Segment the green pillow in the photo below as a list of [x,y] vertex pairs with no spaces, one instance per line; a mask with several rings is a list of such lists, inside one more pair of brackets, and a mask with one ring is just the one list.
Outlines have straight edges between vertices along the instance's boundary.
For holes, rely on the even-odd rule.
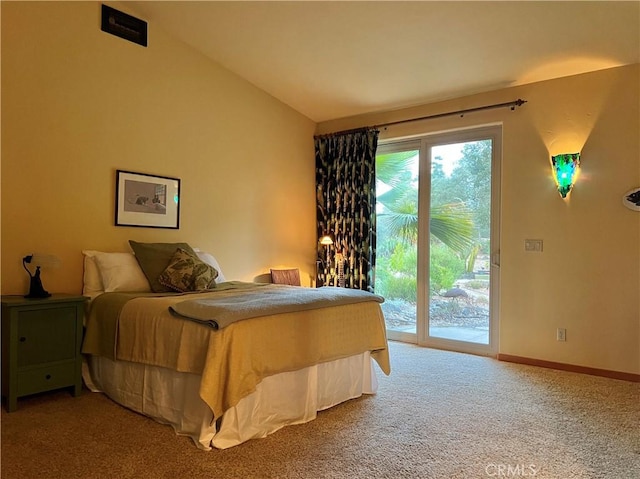
[[178,248],[180,248],[196,255],[192,248],[186,243],[139,243],[130,239],[129,243],[142,270],[149,282],[153,292],[171,292],[171,289],[161,284],[158,280],[159,277],[169,264]]
[[180,292],[209,290],[215,288],[216,285],[215,280],[218,275],[218,270],[203,262],[195,255],[181,248],[178,248],[168,266],[159,276],[158,281],[163,285],[173,290]]

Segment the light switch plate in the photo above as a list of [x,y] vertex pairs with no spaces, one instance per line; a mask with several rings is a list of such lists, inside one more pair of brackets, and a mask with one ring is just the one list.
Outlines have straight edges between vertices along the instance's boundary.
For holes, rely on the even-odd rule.
[[536,252],[542,252],[543,250],[543,240],[541,239],[525,239],[525,251]]

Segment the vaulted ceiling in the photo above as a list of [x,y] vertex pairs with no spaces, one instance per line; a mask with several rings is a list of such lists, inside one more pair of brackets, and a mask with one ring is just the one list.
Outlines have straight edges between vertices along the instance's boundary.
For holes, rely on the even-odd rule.
[[317,122],[365,113],[417,105],[501,88],[640,62],[640,1],[537,1],[533,2],[383,1],[231,1],[143,1],[126,3],[129,9],[148,22],[150,43],[155,28],[162,28],[220,64]]

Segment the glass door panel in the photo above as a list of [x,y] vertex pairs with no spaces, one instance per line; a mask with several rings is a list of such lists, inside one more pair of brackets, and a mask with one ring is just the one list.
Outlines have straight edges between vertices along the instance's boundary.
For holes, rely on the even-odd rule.
[[382,147],[378,149],[376,160],[377,230],[375,291],[386,298],[382,305],[389,338],[415,342],[417,318],[417,248],[418,226],[418,185],[419,151],[415,146],[403,144],[386,149]]
[[491,171],[492,158],[491,140],[476,141],[432,146],[431,151],[430,227],[429,249],[429,337],[489,345],[490,267]]

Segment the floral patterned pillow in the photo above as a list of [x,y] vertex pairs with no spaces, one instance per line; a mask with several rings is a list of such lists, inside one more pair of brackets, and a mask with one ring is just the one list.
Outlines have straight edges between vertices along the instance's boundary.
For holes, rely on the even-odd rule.
[[181,248],[177,249],[165,270],[162,272],[158,278],[159,283],[171,289],[179,292],[200,291],[212,289],[216,287],[215,279],[218,277],[218,270],[203,262],[195,255]]

